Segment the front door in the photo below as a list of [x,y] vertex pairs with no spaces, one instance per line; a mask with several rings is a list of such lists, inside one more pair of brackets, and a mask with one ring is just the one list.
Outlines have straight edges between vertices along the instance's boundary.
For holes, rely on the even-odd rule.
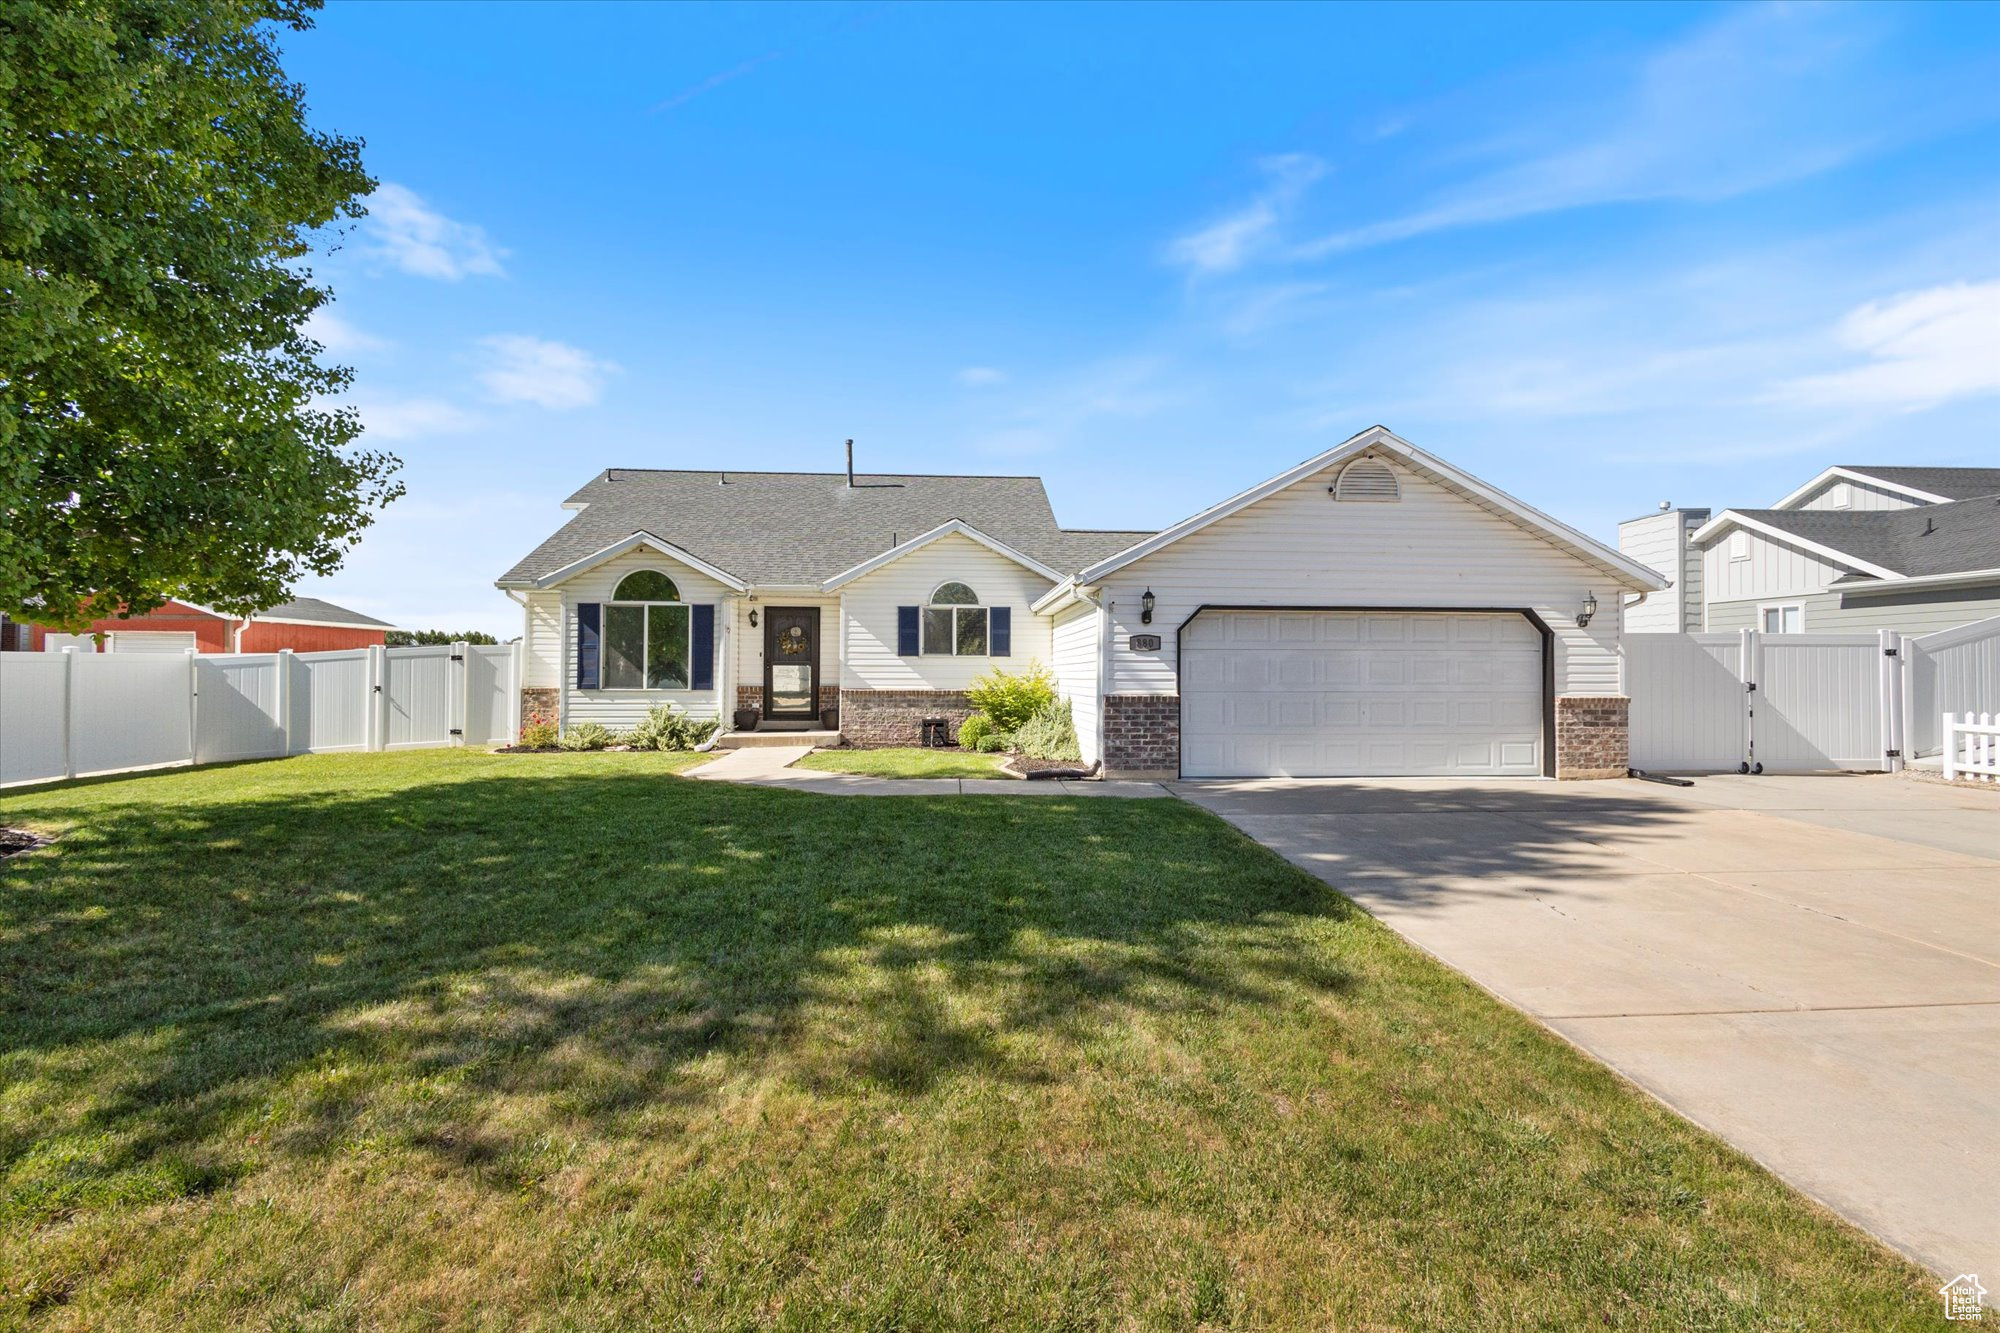
[[818,717],[819,662],[818,647],[820,608],[769,608],[764,612],[764,689],[766,718],[779,721],[813,720]]

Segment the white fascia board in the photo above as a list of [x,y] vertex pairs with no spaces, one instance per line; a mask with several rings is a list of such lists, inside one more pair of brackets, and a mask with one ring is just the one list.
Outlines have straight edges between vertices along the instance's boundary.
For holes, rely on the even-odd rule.
[[1079,572],[1076,581],[1094,585],[1110,574],[1316,474],[1371,449],[1399,456],[1407,463],[1431,473],[1455,489],[1482,502],[1523,527],[1624,581],[1632,590],[1657,591],[1669,586],[1666,580],[1652,570],[1450,464],[1426,453],[1379,424],[1328,450]]
[[1778,542],[1811,552],[1850,569],[1881,579],[1902,581],[1904,577],[1897,572],[1862,560],[1844,552],[1798,536],[1778,527],[1730,510],[1726,510],[1695,531],[1689,540],[1699,545],[1733,527],[1740,527],[1757,533]]
[[954,518],[924,534],[889,549],[828,579],[821,586],[823,591],[829,592],[903,558],[944,537],[952,535],[963,536],[1057,583],[1064,577],[1046,565]]
[[709,563],[673,544],[641,530],[537,579],[526,581],[499,581],[498,587],[520,586],[541,589],[553,587],[600,564],[643,546],[650,546],[665,556],[707,576],[736,592],[743,592],[747,585],[731,573]]
[[1031,604],[1030,610],[1035,614],[1052,615],[1065,609],[1074,601],[1084,600],[1073,577],[1062,582]]
[[381,631],[387,631],[401,628],[377,622],[359,622],[303,619],[272,617],[259,614],[249,618],[245,623],[271,624]]
[[1791,509],[1797,503],[1828,482],[1834,480],[1854,481],[1895,492],[1928,503],[1949,503],[1949,498],[1877,477],[1863,471],[1840,466],[1832,466],[1770,507],[1774,509]]
[[1830,585],[1827,590],[1845,595],[1890,594],[1913,588],[1938,588],[1964,584],[2000,583],[2000,568],[1963,571],[1924,576],[1891,577],[1870,583],[1842,583]]

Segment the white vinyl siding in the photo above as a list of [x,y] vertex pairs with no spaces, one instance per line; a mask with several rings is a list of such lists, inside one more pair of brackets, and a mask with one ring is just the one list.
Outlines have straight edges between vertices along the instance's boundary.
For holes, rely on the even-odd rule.
[[1060,694],[1070,702],[1083,761],[1094,762],[1101,757],[1100,740],[1101,696],[1098,687],[1100,639],[1100,617],[1096,606],[1080,603],[1055,616],[1052,628],[1052,664]]
[[[1176,629],[1202,604],[1281,607],[1532,608],[1548,623],[1555,637],[1557,693],[1617,693],[1620,687],[1618,595],[1623,591],[1609,575],[1498,515],[1397,463],[1401,497],[1397,504],[1341,504],[1327,494],[1332,471],[1321,472],[1114,573],[1101,590],[1112,606],[1113,634],[1108,694],[1175,694]],[[1588,628],[1577,628],[1575,617],[1585,593],[1594,591],[1602,608]],[[1158,653],[1133,653],[1128,636],[1156,632],[1163,642]],[[1149,586],[1158,600],[1152,625],[1140,624],[1140,596]]]
[[554,590],[534,590],[525,593],[523,687],[528,688],[554,688],[561,684],[565,654],[560,637],[563,619],[562,593]]
[[723,679],[721,663],[725,625],[730,621],[729,603],[735,596],[723,585],[665,555],[639,550],[617,557],[572,578],[559,588],[562,633],[560,656],[567,723],[596,722],[613,730],[628,729],[643,719],[654,705],[672,703],[699,720],[721,716],[721,699],[719,690],[580,690],[575,687],[575,660],[576,608],[580,603],[609,603],[620,580],[637,569],[659,569],[676,583],[683,602],[716,604],[717,680]]
[[1623,607],[1623,628],[1628,632],[1679,632],[1687,628],[1683,603],[1687,595],[1684,553],[1684,516],[1676,510],[1620,523],[1618,544],[1621,552],[1671,581],[1670,588],[1648,594],[1643,600]]
[[[1031,604],[1051,589],[1050,580],[957,533],[943,537],[842,587],[845,610],[840,684],[847,689],[962,689],[995,666],[1015,672],[1033,660],[1049,666],[1051,658],[1050,621],[1030,611]],[[1011,652],[1007,658],[984,656],[921,656],[905,658],[898,655],[898,607],[926,605],[933,591],[945,580],[963,581],[974,591],[983,607],[1011,607]]]
[[[1704,589],[1709,601],[1761,600],[1766,601],[1815,593],[1852,571],[1817,555],[1746,529],[1734,529],[1731,533],[1710,539],[1704,562]],[[1728,548],[1737,535],[1743,537],[1748,553],[1748,559],[1732,559]],[[1711,618],[1707,627],[1716,628]]]
[[[1803,608],[1807,633],[1851,633],[1882,629],[1913,635],[1933,633],[2000,616],[2000,587],[1953,590],[1916,590],[1900,595],[1869,597],[1845,597],[1832,591],[1795,599]],[[1710,631],[1725,632],[1758,627],[1760,602],[1749,600],[1711,603],[1708,608]]]
[[1789,508],[1810,510],[1843,509],[1854,511],[1878,511],[1910,508],[1926,502],[1917,500],[1912,497],[1851,480],[1835,478]]

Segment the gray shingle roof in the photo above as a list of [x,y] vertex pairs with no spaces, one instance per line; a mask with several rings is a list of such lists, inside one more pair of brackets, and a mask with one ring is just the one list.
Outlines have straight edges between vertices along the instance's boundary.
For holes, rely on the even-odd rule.
[[1791,510],[1732,510],[1780,530],[1911,578],[2000,568],[2000,496],[1883,511]]
[[257,612],[258,619],[302,620],[354,625],[364,627],[395,628],[388,623],[347,609],[317,598],[298,598]]
[[860,474],[850,489],[845,474],[608,469],[571,496],[567,503],[586,507],[504,575],[502,585],[535,580],[643,530],[753,584],[814,585],[955,518],[1060,572],[1072,572],[1150,536],[1150,532],[1064,530],[1058,526],[1040,478],[1023,476],[944,476]]
[[1961,500],[1984,496],[2000,495],[2000,468],[1908,467],[1880,467],[1869,465],[1840,465],[1851,471],[1954,500]]

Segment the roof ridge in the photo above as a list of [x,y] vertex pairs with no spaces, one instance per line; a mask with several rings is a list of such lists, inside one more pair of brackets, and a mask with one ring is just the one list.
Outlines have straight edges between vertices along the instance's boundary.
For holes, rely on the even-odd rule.
[[[613,472],[641,472],[688,476],[709,476],[716,475],[817,477],[844,480],[848,474],[839,472],[722,468],[689,469],[613,466],[604,469],[600,476]],[[898,477],[930,479],[1005,480],[1024,480],[1045,481],[1039,474],[1016,474],[865,472],[857,470],[853,475],[856,479],[867,478]]]

